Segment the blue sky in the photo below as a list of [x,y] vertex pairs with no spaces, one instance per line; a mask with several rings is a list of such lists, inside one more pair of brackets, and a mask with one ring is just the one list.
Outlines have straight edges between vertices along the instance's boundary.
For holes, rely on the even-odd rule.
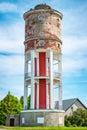
[[52,8],[59,11],[63,14],[62,26],[62,30],[63,50],[63,71],[63,99],[74,98],[79,98],[87,107],[87,0],[40,0],[36,1],[36,0],[31,1],[27,0],[0,0],[0,99],[2,99],[8,92],[9,91],[14,95],[20,98],[21,95],[23,95],[24,83],[24,44],[23,46],[24,38],[24,26],[23,13],[27,11],[31,8],[35,8],[33,7],[38,4],[43,3],[49,4]]

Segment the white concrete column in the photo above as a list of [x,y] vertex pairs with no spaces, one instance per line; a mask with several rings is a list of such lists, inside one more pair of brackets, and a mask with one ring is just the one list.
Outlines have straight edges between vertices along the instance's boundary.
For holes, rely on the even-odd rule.
[[59,84],[59,89],[58,87],[59,91],[58,90],[59,94],[58,93],[59,97],[59,110],[62,110],[63,109],[62,100],[62,84]]
[[37,55],[37,76],[39,76],[39,52]]
[[48,82],[46,80],[46,109],[48,109],[49,108],[48,103]]
[[24,81],[24,109],[27,109],[28,105],[27,101],[28,99],[27,100],[28,96],[28,85],[26,81],[26,78],[28,74],[28,61],[26,53],[25,55],[25,65],[24,72],[25,76]]
[[50,108],[53,109],[54,107],[54,95],[53,82],[53,52],[54,51],[50,50]]
[[35,92],[34,88],[35,90],[34,83],[34,50],[31,50],[31,109],[34,109],[34,98],[35,100],[34,95],[34,90]]
[[62,54],[59,54],[59,57],[58,62],[59,60],[58,68],[60,81],[59,86],[59,109],[62,110],[63,109],[62,100]]
[[39,82],[37,85],[37,109],[39,109]]
[[59,54],[58,57],[58,69],[59,77],[62,81],[62,54]]
[[24,72],[27,77],[28,75],[28,59],[26,54],[25,57],[25,65]]
[[27,102],[28,98],[28,86],[26,82],[25,81],[24,88],[24,109],[27,109],[28,107],[28,100]]

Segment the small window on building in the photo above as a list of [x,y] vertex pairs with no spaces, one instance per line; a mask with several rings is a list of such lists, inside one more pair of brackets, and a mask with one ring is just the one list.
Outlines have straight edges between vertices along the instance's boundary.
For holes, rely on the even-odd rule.
[[59,18],[56,20],[59,21]]
[[40,47],[44,46],[44,40],[40,40],[39,42],[39,46],[42,46]]
[[60,48],[60,44],[58,44],[58,48]]
[[71,107],[71,111],[73,114],[74,109],[73,111],[73,107]]
[[25,120],[23,116],[22,118],[22,124],[26,123],[25,122]]
[[45,20],[45,16],[43,15],[39,15],[38,18],[38,20],[42,21]]

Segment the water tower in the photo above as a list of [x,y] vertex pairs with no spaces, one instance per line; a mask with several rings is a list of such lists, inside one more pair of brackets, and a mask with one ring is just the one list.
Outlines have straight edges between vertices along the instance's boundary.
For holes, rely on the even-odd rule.
[[[25,65],[24,92],[24,109],[21,113],[21,125],[40,125],[51,126],[64,125],[64,112],[62,109],[62,50],[61,29],[61,25],[62,15],[61,13],[57,11],[52,9],[49,5],[43,4],[42,4],[35,6],[35,8],[34,9],[30,9],[28,12],[24,13],[25,27],[25,39],[24,43],[25,49]],[[55,109],[55,96],[58,95],[58,110]],[[29,109],[28,102],[28,98],[29,94],[31,95],[31,100],[30,107]],[[56,87],[58,87],[58,92],[54,93]]]

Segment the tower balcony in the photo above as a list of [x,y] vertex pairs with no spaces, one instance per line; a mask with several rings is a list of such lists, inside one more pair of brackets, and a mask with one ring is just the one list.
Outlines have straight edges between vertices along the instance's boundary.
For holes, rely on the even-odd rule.
[[[38,73],[38,72],[34,74],[34,78],[37,79],[50,79],[50,74],[47,70],[45,74],[44,73],[42,74]],[[56,80],[60,80],[61,76],[61,74],[57,72],[53,72],[53,79]],[[25,73],[25,78],[26,80],[30,80],[32,77],[31,76],[31,72],[27,72],[29,73]]]

